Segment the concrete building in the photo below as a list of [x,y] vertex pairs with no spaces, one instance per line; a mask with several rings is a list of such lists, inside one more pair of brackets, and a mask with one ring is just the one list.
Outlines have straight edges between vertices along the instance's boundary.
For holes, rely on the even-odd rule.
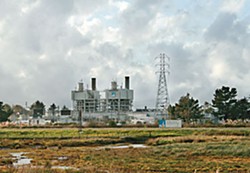
[[96,91],[96,79],[94,78],[92,78],[92,82],[91,84],[92,88],[91,90],[87,89],[84,89],[83,82],[79,82],[78,85],[78,90],[72,91],[71,96],[73,102],[73,106],[74,110],[80,110],[83,112],[96,112],[100,110],[100,92],[98,91]]
[[103,91],[98,91],[96,88],[96,78],[92,78],[91,81],[91,89],[84,89],[83,82],[79,82],[78,87],[78,89],[71,92],[71,98],[73,102],[73,107],[75,114],[79,113],[79,112],[83,113],[88,114],[94,113],[92,114],[100,113],[98,114],[105,113],[103,114],[112,113],[120,114],[132,111],[132,107],[134,95],[134,91],[130,89],[130,80],[128,76],[126,76],[125,79],[125,88],[120,87],[119,89],[116,81],[112,81],[111,84],[111,88]]
[[111,89],[108,89],[104,91],[105,93],[105,97],[102,101],[102,103],[101,105],[103,110],[107,112],[115,112],[113,111],[121,112],[125,112],[132,111],[133,95],[133,90],[130,90],[129,78],[127,75],[125,78],[125,88],[119,88],[117,87],[117,83],[116,81],[112,81],[111,84]]

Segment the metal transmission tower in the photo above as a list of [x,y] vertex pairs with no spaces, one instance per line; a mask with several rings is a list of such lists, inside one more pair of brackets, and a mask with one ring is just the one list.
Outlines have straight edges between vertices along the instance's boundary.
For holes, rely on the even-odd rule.
[[159,75],[158,87],[157,94],[155,111],[156,111],[155,113],[159,115],[159,114],[162,115],[167,114],[167,108],[169,105],[169,97],[167,83],[167,75],[169,75],[170,71],[169,72],[170,66],[169,61],[170,63],[170,57],[169,57],[163,53],[164,54],[160,54],[158,57],[154,58],[159,62],[156,65],[158,68],[157,72]]

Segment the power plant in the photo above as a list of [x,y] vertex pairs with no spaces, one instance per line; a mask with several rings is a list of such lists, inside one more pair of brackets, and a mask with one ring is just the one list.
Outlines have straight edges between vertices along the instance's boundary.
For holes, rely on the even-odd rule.
[[167,81],[170,66],[169,64],[170,58],[164,53],[156,57],[158,70],[156,71],[159,75],[158,87],[156,101],[156,105],[154,109],[148,109],[146,105],[143,109],[136,109],[134,112],[132,109],[134,97],[134,91],[130,87],[130,76],[124,76],[125,86],[118,86],[116,81],[111,81],[110,89],[98,90],[96,78],[91,78],[91,87],[84,87],[83,81],[80,81],[76,89],[71,91],[71,98],[73,105],[71,110],[65,107],[60,113],[59,106],[49,108],[47,112],[40,113],[41,117],[33,117],[32,119],[33,123],[27,118],[25,120],[23,117],[19,123],[23,120],[27,123],[40,124],[44,124],[48,122],[53,123],[55,122],[60,123],[79,123],[79,127],[81,127],[88,123],[91,124],[100,123],[98,124],[118,123],[115,125],[122,124],[154,124],[159,121],[159,126],[164,127],[168,126],[169,127],[180,127],[182,121],[170,121],[167,113],[167,109],[169,105],[169,99]]
[[92,78],[91,81],[91,89],[85,89],[83,85],[83,82],[79,82],[78,85],[78,89],[75,90],[71,92],[71,98],[73,102],[73,107],[74,111],[79,111],[84,114],[85,113],[89,114],[94,113],[94,114],[99,113],[115,113],[119,114],[123,113],[130,112],[132,111],[132,107],[134,96],[134,91],[130,89],[130,80],[129,76],[125,76],[125,88],[121,88],[123,87],[118,88],[116,80],[111,82],[111,87],[112,88],[101,91],[97,90],[96,83],[96,78]]

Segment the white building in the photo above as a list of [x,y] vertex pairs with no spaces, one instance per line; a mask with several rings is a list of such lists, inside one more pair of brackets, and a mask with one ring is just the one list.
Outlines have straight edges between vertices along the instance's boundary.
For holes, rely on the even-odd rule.
[[100,91],[96,90],[96,78],[92,78],[91,81],[91,90],[87,89],[84,89],[83,83],[79,81],[78,89],[71,92],[71,96],[73,103],[73,117],[79,117],[79,112],[80,112],[84,115],[98,114],[99,115],[107,115],[107,113],[112,114],[121,115],[125,113],[130,112],[132,111],[132,107],[134,91],[129,88],[129,78],[127,75],[125,78],[125,88],[118,88],[117,86],[117,82],[112,80],[111,85],[111,89],[103,90],[105,91]]

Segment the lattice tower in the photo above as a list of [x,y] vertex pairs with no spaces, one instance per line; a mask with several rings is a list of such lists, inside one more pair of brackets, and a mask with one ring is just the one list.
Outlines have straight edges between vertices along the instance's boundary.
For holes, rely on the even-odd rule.
[[156,59],[158,61],[156,65],[158,68],[159,69],[155,72],[158,74],[159,74],[158,88],[157,92],[156,105],[155,109],[157,114],[165,114],[167,113],[167,109],[169,105],[169,98],[167,82],[167,78],[170,73],[170,66],[169,61],[170,63],[170,57],[169,57],[163,53],[164,54],[160,54]]

